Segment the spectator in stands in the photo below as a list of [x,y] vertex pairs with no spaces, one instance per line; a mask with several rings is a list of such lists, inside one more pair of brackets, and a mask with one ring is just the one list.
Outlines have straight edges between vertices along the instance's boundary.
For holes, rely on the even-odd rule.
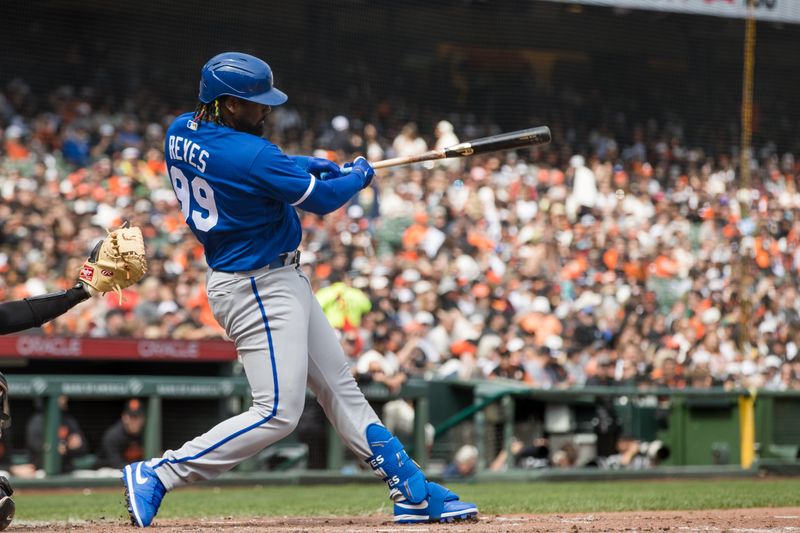
[[401,157],[406,156],[417,155],[424,152],[428,149],[426,141],[419,135],[416,123],[410,122],[405,125],[398,136],[394,140],[392,146],[396,157]]
[[593,386],[616,386],[618,383],[615,377],[615,363],[606,352],[602,352],[595,358],[595,373],[586,381],[586,385]]
[[363,131],[364,139],[364,153],[368,160],[372,162],[384,159],[385,150],[380,141],[377,129],[374,124],[366,124]]
[[[549,354],[547,362],[545,364],[544,371],[548,380],[552,387],[560,387],[568,382],[568,375],[566,369],[562,366],[558,360],[554,349],[546,345],[541,347],[541,350]],[[554,339],[558,340],[557,344],[553,344],[551,345],[561,347],[561,341],[560,337],[551,337],[548,341],[555,342]]]
[[440,355],[425,338],[423,329],[417,329],[405,335],[396,332],[387,337],[385,346],[389,353],[396,353],[396,357],[401,370],[408,376],[423,377],[429,372],[440,359]]
[[140,283],[139,290],[140,295],[138,303],[134,311],[136,318],[146,325],[158,324],[160,316],[159,309],[162,303],[160,292],[161,286],[158,278],[152,277],[147,277]]
[[352,140],[352,134],[350,130],[350,120],[346,117],[342,115],[337,115],[331,119],[330,128],[319,138],[319,144],[321,147],[345,154],[353,152],[354,147]]
[[134,398],[126,402],[120,418],[103,433],[100,452],[98,458],[98,466],[119,469],[132,462],[139,461],[143,459],[143,438],[146,419],[144,408],[140,400]]
[[792,364],[786,362],[781,365],[779,382],[774,386],[775,390],[795,390],[800,389],[800,380]]
[[572,208],[575,214],[574,216],[580,219],[585,216],[591,216],[597,201],[598,194],[595,173],[585,165],[585,158],[581,155],[573,155],[569,161],[570,171],[573,176]]
[[696,368],[687,375],[687,380],[689,388],[702,389],[706,389],[711,388],[714,384],[713,378],[709,370],[701,367],[702,368]]
[[[434,135],[436,139],[434,149],[439,150],[459,144],[459,140],[454,131],[454,127],[452,123],[446,120],[442,120],[437,123],[434,131]],[[435,166],[441,167],[448,171],[455,172],[461,168],[463,163],[459,158],[454,158],[438,161]]]
[[567,352],[564,367],[567,374],[567,384],[572,387],[579,387],[584,385],[587,379],[586,372],[586,367],[589,357],[587,351],[572,347]]
[[575,445],[570,442],[564,444],[561,448],[553,452],[551,460],[553,466],[557,468],[574,468],[577,464],[579,452]]
[[442,473],[442,478],[446,480],[465,479],[472,477],[475,473],[479,457],[478,449],[473,445],[467,444],[460,447],[455,454],[451,463],[449,463]]
[[506,346],[495,351],[495,358],[498,360],[497,365],[489,374],[489,379],[496,378],[508,379],[518,381],[526,381],[527,377],[521,361],[521,351],[523,344],[522,339],[512,339]]
[[391,394],[398,394],[403,384],[407,379],[407,374],[400,369],[396,358],[390,358],[374,349],[366,352],[360,356],[356,365],[357,380],[362,384],[373,383],[380,384],[385,386]]
[[[436,376],[440,379],[452,379],[467,380],[484,376],[483,368],[486,368],[488,372],[493,366],[497,364],[497,360],[487,358],[486,362],[476,360],[477,347],[475,341],[471,339],[465,339],[452,343],[446,356],[442,358],[441,362],[436,371]],[[488,365],[481,368],[481,364]]]
[[676,355],[671,350],[660,350],[656,355],[656,359],[655,368],[652,374],[652,380],[654,385],[667,388],[684,388],[686,383],[682,376],[682,367],[678,364]]
[[131,316],[130,319],[122,308],[116,308],[108,311],[105,316],[105,322],[103,332],[98,336],[107,337],[118,337],[129,336],[132,327]]
[[337,281],[324,288],[317,291],[316,296],[330,323],[336,328],[342,328],[347,324],[353,327],[359,327],[362,316],[371,311],[371,303],[368,297],[362,290],[354,288],[344,281]]
[[526,354],[525,369],[529,379],[533,386],[541,388],[549,388],[554,384],[551,380],[551,373],[547,370],[552,354],[549,347],[542,345],[535,348],[525,349]]
[[600,468],[612,470],[640,470],[653,468],[669,457],[671,450],[660,441],[643,442],[624,432],[617,440],[617,452],[606,457],[599,457],[597,463]]
[[629,434],[621,434],[617,441],[617,453],[604,457],[598,458],[598,466],[603,469],[614,470],[640,470],[650,468],[650,461],[646,456],[640,453],[640,442]]
[[[513,458],[513,464],[516,468],[529,469],[539,469],[551,466],[550,455],[549,439],[542,437],[535,437],[527,443],[515,438],[511,444],[511,451]],[[489,466],[490,471],[506,471],[507,457],[506,449],[502,449]]]
[[[56,435],[56,443],[57,451],[61,458],[61,472],[70,472],[75,469],[74,461],[87,455],[88,449],[85,437],[76,418],[68,412],[68,396],[59,394],[58,400],[59,414],[60,418]],[[40,410],[29,419],[26,429],[26,437],[27,447],[33,463],[38,470],[44,466],[45,423],[44,413]]]
[[580,308],[577,314],[577,323],[574,330],[574,341],[579,348],[584,348],[589,346],[600,338],[600,333],[594,313],[593,307],[588,306]]

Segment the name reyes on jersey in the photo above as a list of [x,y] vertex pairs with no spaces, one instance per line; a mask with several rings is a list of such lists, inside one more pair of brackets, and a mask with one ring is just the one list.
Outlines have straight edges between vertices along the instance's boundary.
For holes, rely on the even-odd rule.
[[180,136],[170,135],[168,138],[168,151],[171,158],[177,161],[185,161],[197,169],[201,173],[205,171],[207,160],[210,156],[209,152],[196,143]]

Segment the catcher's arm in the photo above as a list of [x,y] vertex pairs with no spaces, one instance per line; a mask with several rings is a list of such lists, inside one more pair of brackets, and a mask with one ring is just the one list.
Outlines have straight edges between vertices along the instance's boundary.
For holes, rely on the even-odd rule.
[[90,297],[89,293],[83,284],[79,283],[74,287],[67,290],[8,302],[0,303],[0,334],[7,334],[20,331],[34,327],[39,327],[44,323],[63,314],[74,306]]

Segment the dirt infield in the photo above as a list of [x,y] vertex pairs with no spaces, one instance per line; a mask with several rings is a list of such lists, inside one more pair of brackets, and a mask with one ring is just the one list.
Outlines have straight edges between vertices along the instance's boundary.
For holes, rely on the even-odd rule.
[[[454,524],[417,525],[395,525],[385,516],[359,517],[341,517],[238,519],[156,520],[150,530],[161,533],[195,532],[200,533],[276,533],[280,532],[305,533],[325,532],[360,533],[439,533],[462,533],[485,532],[491,533],[544,532],[630,531],[653,532],[675,531],[680,532],[728,532],[735,533],[800,532],[800,507],[782,508],[695,511],[655,511],[579,514],[521,515],[496,515],[482,516],[477,522]],[[133,532],[133,527],[119,522],[103,521],[99,522],[59,523],[15,523],[8,531],[12,533],[60,531],[78,531],[104,533]]]

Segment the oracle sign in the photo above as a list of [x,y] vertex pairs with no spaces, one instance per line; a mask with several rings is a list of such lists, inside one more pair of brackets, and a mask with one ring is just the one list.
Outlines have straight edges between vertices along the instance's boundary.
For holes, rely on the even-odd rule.
[[198,359],[200,353],[198,342],[194,342],[161,340],[139,340],[137,346],[138,354],[143,358],[187,359]]
[[220,362],[236,360],[236,351],[232,342],[220,340],[188,341],[165,339],[89,338],[20,335],[0,337],[0,358],[32,358],[116,360],[187,361]]
[[41,356],[64,357],[80,357],[82,353],[82,343],[80,338],[39,337],[23,336],[16,339],[16,351],[23,356]]

